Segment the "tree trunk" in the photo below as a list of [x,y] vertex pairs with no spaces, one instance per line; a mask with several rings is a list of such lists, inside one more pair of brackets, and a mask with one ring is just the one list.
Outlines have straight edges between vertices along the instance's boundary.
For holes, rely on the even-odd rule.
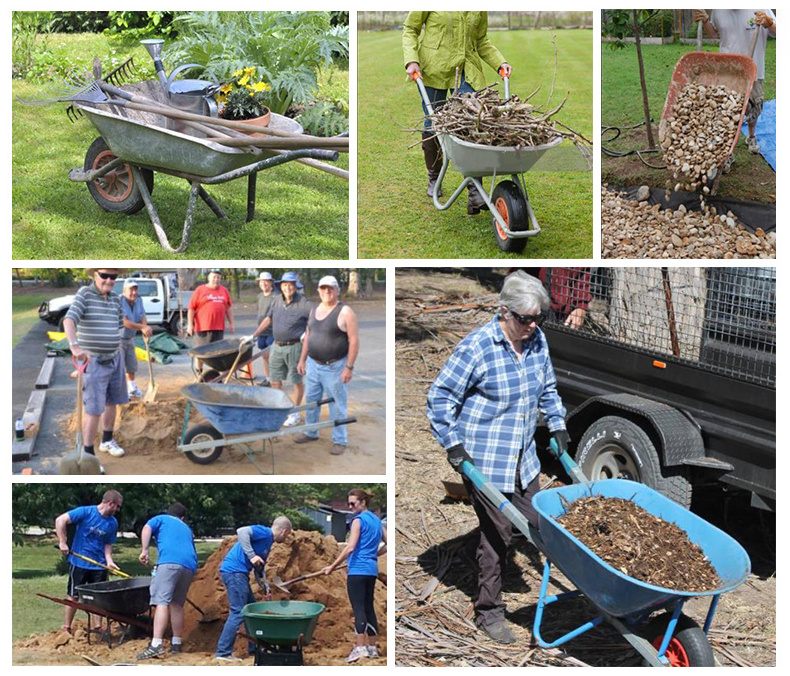
[[349,269],[349,284],[347,292],[347,296],[353,298],[359,297],[359,269]]
[[239,268],[232,268],[232,289],[233,297],[238,301],[240,298],[240,285]]
[[366,297],[371,298],[374,292],[374,285],[375,269],[367,269],[365,277],[365,293]]
[[650,118],[649,104],[645,76],[643,59],[641,49],[641,43],[638,18],[638,10],[634,9],[633,11],[634,33],[639,69],[643,100],[644,111],[647,133],[649,148],[651,149],[655,148],[655,144],[653,136],[651,119]]
[[194,290],[197,284],[198,277],[200,272],[200,268],[178,268],[179,289],[185,291]]

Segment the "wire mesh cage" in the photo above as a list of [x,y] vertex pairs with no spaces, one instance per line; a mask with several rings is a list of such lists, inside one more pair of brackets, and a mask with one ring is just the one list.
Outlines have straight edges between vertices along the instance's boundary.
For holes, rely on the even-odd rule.
[[649,268],[621,267],[597,268],[541,268],[541,277],[550,293],[552,305],[546,325],[559,330],[578,331],[596,339],[688,363],[735,378],[775,388],[776,372],[776,272],[774,267]]

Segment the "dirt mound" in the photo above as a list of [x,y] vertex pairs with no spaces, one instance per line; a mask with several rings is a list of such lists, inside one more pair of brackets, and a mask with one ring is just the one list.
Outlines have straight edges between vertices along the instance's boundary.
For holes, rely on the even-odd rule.
[[[169,399],[158,398],[157,403],[145,404],[138,400],[119,408],[114,437],[127,453],[132,453],[137,456],[148,455],[160,455],[164,452],[172,453],[178,442],[181,432],[186,401],[180,397]],[[63,426],[65,438],[74,438],[76,434],[76,412],[67,417]],[[194,411],[190,420],[198,420]]]
[[[345,664],[344,660],[354,639],[353,614],[346,592],[345,575],[342,569],[327,577],[321,576],[290,585],[290,597],[272,585],[272,596],[275,601],[284,599],[312,601],[324,604],[327,608],[321,615],[312,641],[304,650],[306,664]],[[267,560],[266,573],[270,582],[277,576],[286,581],[319,570],[333,561],[342,548],[332,536],[323,537],[319,532],[296,531],[286,543],[275,543]],[[227,596],[219,574],[219,567],[228,550],[237,541],[234,537],[225,539],[197,573],[190,588],[190,599],[207,613],[218,609],[223,620],[228,614]],[[223,625],[222,621],[209,624],[199,624],[200,614],[188,605],[185,609],[185,641],[191,651],[214,650]],[[386,589],[380,584],[377,589],[375,606],[380,634],[379,649],[383,656],[386,652]],[[247,643],[241,637],[237,642],[237,654],[243,654]],[[253,581],[253,589],[258,599],[263,597]],[[385,556],[380,562],[380,569],[386,571]]]
[[[292,585],[290,596],[272,586],[273,600],[302,600],[322,603],[327,607],[320,617],[312,641],[304,650],[305,665],[346,665],[345,660],[354,640],[353,613],[347,597],[344,571],[340,570],[327,577],[321,576]],[[189,599],[208,614],[217,613],[220,621],[200,624],[201,614],[188,604],[185,608],[184,652],[178,655],[167,654],[164,660],[167,664],[196,665],[215,664],[212,657],[228,611],[227,596],[219,575],[220,564],[237,538],[225,538],[197,573],[190,588]],[[136,661],[137,654],[143,651],[149,638],[134,638],[110,649],[93,635],[89,646],[84,622],[75,619],[73,637],[59,630],[17,641],[14,645],[14,663],[57,664],[84,664],[83,654],[105,665]],[[286,543],[275,544],[267,561],[266,572],[270,583],[276,575],[286,580],[319,570],[333,561],[341,547],[332,536],[325,537],[316,532],[296,531]],[[377,583],[375,607],[379,623],[380,638],[378,645],[382,658],[359,661],[363,665],[386,665],[386,588]],[[240,637],[236,644],[236,655],[246,655],[246,639]],[[253,579],[253,589],[257,599],[263,598]],[[382,557],[379,567],[386,572],[386,557]]]

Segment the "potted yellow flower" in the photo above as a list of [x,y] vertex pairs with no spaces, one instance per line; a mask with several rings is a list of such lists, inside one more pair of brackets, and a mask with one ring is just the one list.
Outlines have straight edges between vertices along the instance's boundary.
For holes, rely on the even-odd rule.
[[261,79],[256,77],[257,70],[255,66],[250,66],[236,71],[232,75],[233,79],[222,86],[215,98],[221,106],[219,113],[220,117],[231,120],[241,120],[261,126],[267,126],[270,120],[271,112],[266,105],[266,93],[272,88]]

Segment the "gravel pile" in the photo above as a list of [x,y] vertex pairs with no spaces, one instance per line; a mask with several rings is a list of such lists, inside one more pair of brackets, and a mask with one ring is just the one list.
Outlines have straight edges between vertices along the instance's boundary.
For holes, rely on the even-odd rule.
[[754,234],[745,229],[730,212],[719,214],[714,207],[703,203],[703,212],[689,211],[682,204],[678,210],[662,210],[660,205],[651,205],[646,201],[633,201],[618,193],[609,191],[607,186],[603,185],[601,191],[602,254],[603,258],[658,258],[725,259],[776,258],[776,232],[767,233],[758,227]]

